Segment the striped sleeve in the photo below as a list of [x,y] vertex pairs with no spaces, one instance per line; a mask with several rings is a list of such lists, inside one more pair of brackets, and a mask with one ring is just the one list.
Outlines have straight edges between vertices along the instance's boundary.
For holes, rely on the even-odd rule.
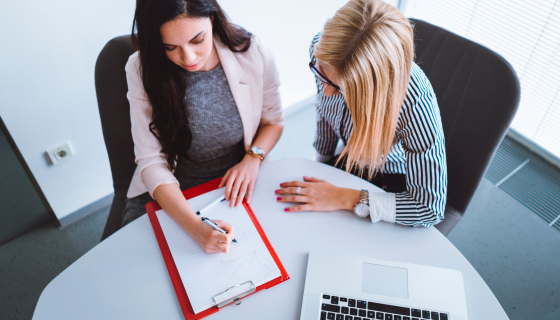
[[325,156],[334,156],[337,144],[339,139],[336,134],[327,121],[318,111],[317,116],[317,130],[315,138],[313,145],[319,154]]
[[397,135],[402,144],[406,156],[407,168],[406,173],[407,191],[395,194],[396,202],[396,215],[395,222],[403,225],[431,227],[443,220],[446,202],[447,184],[447,169],[444,136],[438,104],[430,82],[418,66],[413,65],[412,74],[406,99],[403,106],[397,127]]
[[[326,156],[334,156],[334,155],[339,138],[323,114],[324,110],[323,109],[329,106],[324,104],[322,100],[323,96],[320,94],[323,89],[322,85],[318,79],[315,79],[317,90],[316,102],[317,116],[317,131],[313,145],[317,151],[319,155]],[[317,33],[314,37],[310,45],[309,50],[310,60],[314,58],[314,46],[319,40],[321,33]]]

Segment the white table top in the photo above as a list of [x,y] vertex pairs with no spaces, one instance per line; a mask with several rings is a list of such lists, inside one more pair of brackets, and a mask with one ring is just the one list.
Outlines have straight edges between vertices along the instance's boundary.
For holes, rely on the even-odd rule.
[[[303,159],[291,158],[263,164],[256,186],[251,206],[291,279],[274,287],[243,299],[243,303],[239,306],[229,305],[207,319],[299,319],[308,254],[312,250],[332,251],[373,257],[377,259],[406,262],[459,270],[463,273],[469,319],[508,319],[500,304],[477,272],[456,248],[436,228],[412,228],[383,222],[372,224],[369,219],[361,219],[349,212],[327,212],[286,213],[283,209],[287,204],[276,202],[275,192],[281,182],[302,179],[303,175],[324,179],[338,186],[382,191],[363,180],[323,164]],[[184,319],[183,315],[147,215],[144,215],[99,244],[57,276],[43,291],[36,307],[33,319]],[[308,229],[309,223],[321,228]]]

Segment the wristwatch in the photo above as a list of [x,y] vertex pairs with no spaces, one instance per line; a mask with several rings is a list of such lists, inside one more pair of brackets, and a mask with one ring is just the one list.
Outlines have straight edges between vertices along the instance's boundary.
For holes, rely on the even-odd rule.
[[370,213],[369,200],[369,191],[367,190],[362,189],[360,192],[360,198],[359,203],[356,204],[354,208],[354,212],[358,217],[363,218],[367,217]]
[[260,159],[262,163],[263,160],[264,161],[266,155],[263,150],[258,147],[253,147],[247,151],[247,153],[255,157]]

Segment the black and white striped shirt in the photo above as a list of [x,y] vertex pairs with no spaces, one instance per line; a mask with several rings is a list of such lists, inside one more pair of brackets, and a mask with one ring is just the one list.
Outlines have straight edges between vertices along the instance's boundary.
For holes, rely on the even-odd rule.
[[[397,121],[396,134],[398,141],[387,158],[383,173],[406,174],[407,192],[393,194],[385,193],[370,193],[370,200],[372,215],[372,221],[385,220],[405,225],[429,227],[438,223],[444,218],[447,188],[447,169],[444,137],[439,108],[436,97],[430,82],[419,66],[413,63],[408,90]],[[317,91],[316,105],[317,113],[317,131],[314,146],[321,156],[334,156],[339,138],[346,146],[353,129],[352,118],[343,96],[344,95],[324,96],[321,80],[316,79]],[[310,56],[314,59],[314,47],[320,38],[320,33],[314,37],[310,49]],[[382,205],[377,218],[375,217],[376,203]]]

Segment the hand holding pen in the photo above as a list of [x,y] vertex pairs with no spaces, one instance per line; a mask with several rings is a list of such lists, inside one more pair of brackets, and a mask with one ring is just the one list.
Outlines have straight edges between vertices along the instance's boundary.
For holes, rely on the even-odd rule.
[[[230,242],[237,242],[233,236],[233,226],[221,220],[212,220],[201,216],[205,213],[207,213],[210,208],[225,200],[225,196],[222,196],[209,204],[195,213],[201,217],[201,223],[198,228],[203,228],[204,233],[211,232],[209,236],[210,241],[211,242],[201,247],[208,253],[228,252],[229,248]],[[213,231],[219,231],[216,233]]]
[[195,223],[197,224],[192,226],[197,229],[195,232],[189,232],[193,238],[206,253],[225,253],[229,252],[230,246],[234,238],[234,226],[224,221],[218,220],[212,220],[218,227],[227,233],[220,232],[211,227],[199,217],[198,218]]
[[[228,234],[228,231],[225,230],[219,227],[218,224],[210,219],[203,217],[202,216],[202,221],[213,229],[219,232],[224,234]],[[234,237],[231,241],[237,243],[236,239]]]

